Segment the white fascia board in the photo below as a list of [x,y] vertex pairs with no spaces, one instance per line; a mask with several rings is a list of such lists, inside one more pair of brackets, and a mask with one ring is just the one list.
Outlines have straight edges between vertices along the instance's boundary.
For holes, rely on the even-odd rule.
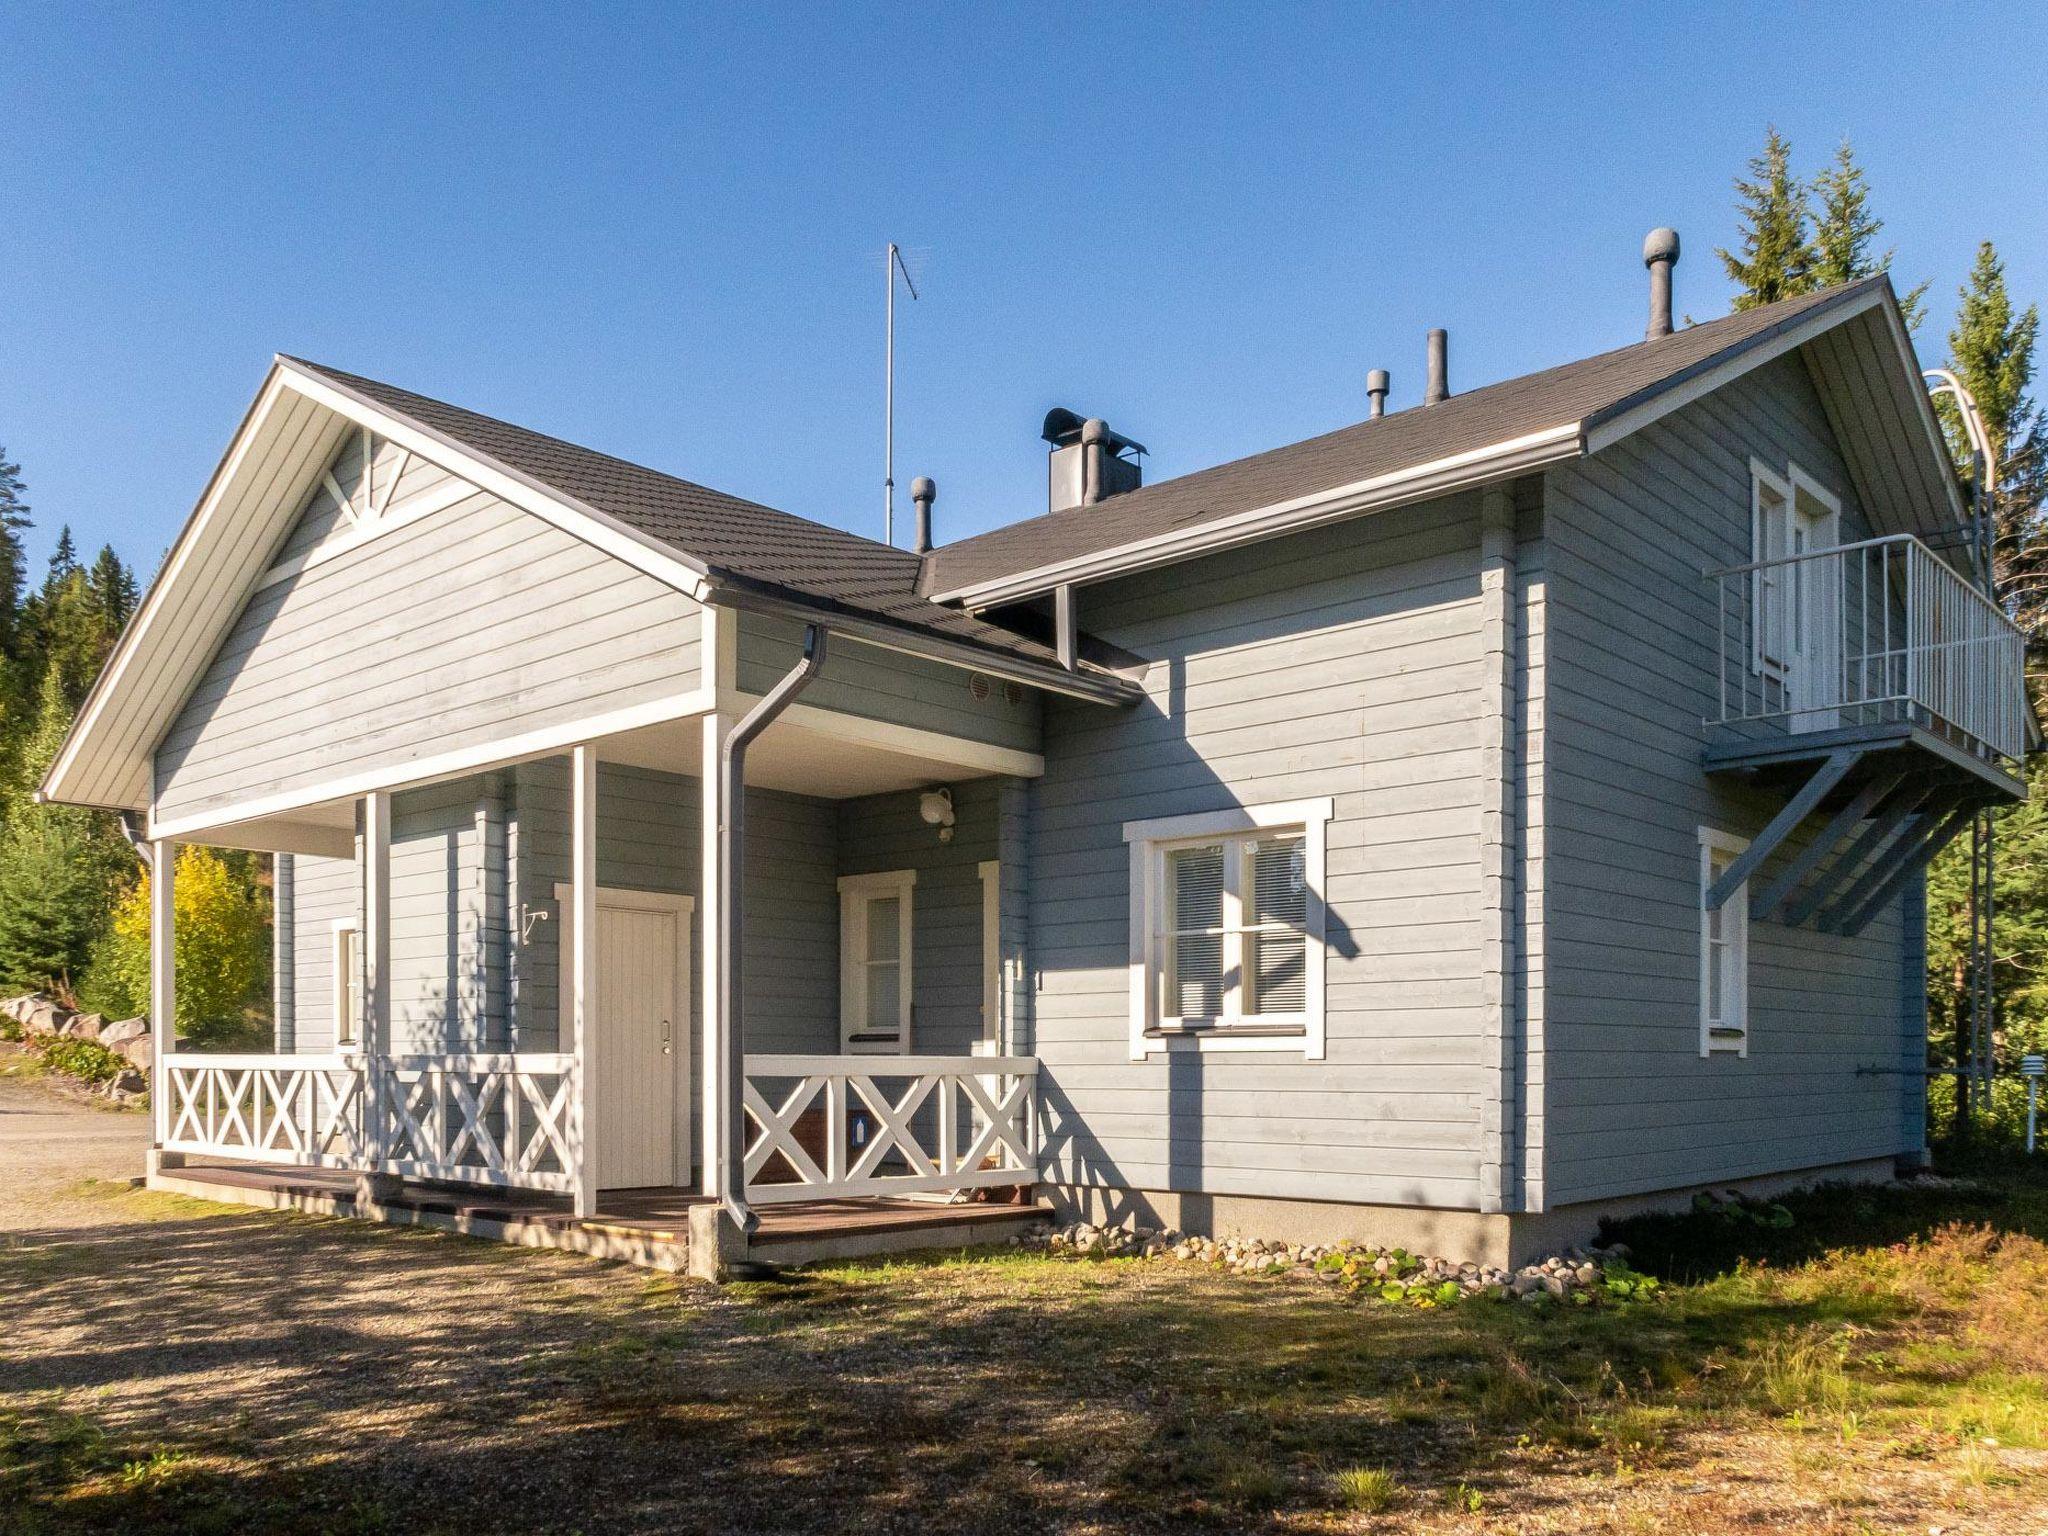
[[1887,329],[1909,378],[1924,436],[1940,471],[1934,476],[1946,495],[1955,525],[1967,525],[1971,520],[1971,512],[1963,499],[1946,438],[1925,383],[1922,367],[1897,304],[1889,302],[1884,308]]
[[136,660],[148,644],[163,617],[168,593],[177,585],[180,574],[190,562],[226,492],[283,392],[282,370],[274,365],[216,468],[192,516],[187,521],[92,688],[35,793],[36,800],[63,800],[63,781],[70,775],[86,742],[93,737],[110,700],[118,693]]
[[935,595],[933,601],[981,609],[1034,596],[1066,583],[1084,583],[1148,567],[1175,562],[1465,489],[1581,454],[1580,422],[1574,420],[1512,439],[1324,491],[1240,512],[1207,522]]
[[1660,387],[1645,400],[1593,421],[1586,432],[1586,453],[1595,454],[1746,374],[1802,346],[1820,334],[1884,302],[1883,288],[1874,286],[1868,292],[1847,304],[1829,305],[1767,337],[1735,348],[1728,354],[1669,385]]
[[601,511],[545,485],[412,420],[280,357],[277,363],[289,388],[366,426],[417,455],[702,602],[707,600],[706,568],[669,546]]
[[1142,685],[1124,678],[1070,673],[1052,664],[1011,657],[942,635],[904,629],[882,620],[813,607],[799,601],[713,581],[711,601],[731,608],[771,614],[818,625],[835,636],[880,649],[1021,682],[1037,689],[1099,703],[1134,703],[1143,697]]

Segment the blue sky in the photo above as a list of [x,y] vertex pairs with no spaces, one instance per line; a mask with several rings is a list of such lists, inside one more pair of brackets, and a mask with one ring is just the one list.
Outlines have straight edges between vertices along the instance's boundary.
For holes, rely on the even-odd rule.
[[1358,420],[1367,368],[1391,368],[1397,407],[1419,398],[1425,329],[1448,326],[1455,389],[1637,339],[1643,322],[1642,233],[1661,222],[1681,229],[1680,307],[1701,319],[1724,311],[1728,291],[1712,249],[1732,238],[1731,178],[1775,121],[1810,170],[1847,134],[1867,167],[1903,282],[1936,279],[1922,357],[1940,357],[1954,291],[1981,236],[1996,239],[2023,298],[2048,293],[2048,230],[2037,172],[2048,160],[2048,12],[2032,7],[1005,7],[805,8],[229,5],[128,7],[19,4],[0,8],[0,440],[30,482],[38,562],[63,521],[151,570],[198,494],[274,351],[301,352],[864,533],[880,534],[882,248],[906,246],[925,296],[899,313],[898,478],[936,476],[940,538],[956,538],[1043,508],[1042,412],[1055,403],[1102,415],[1152,448],[1147,478],[1162,478]]

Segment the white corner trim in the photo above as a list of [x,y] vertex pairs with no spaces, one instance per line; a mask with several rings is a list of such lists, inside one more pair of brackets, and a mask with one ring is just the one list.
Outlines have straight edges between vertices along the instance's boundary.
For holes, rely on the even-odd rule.
[[1130,570],[1172,562],[1450,492],[1575,456],[1581,452],[1581,422],[1572,420],[1522,436],[1307,495],[1270,504],[934,595],[934,601],[978,609],[1039,594],[1066,583],[1083,583]]
[[1334,816],[1334,802],[1332,796],[1304,800],[1233,807],[1219,811],[1130,821],[1123,824],[1123,840],[1127,843],[1222,835],[1268,827],[1329,822]]
[[[1129,1043],[1132,1061],[1163,1053],[1281,1052],[1299,1054],[1305,1062],[1325,1059],[1327,1036],[1327,826],[1333,815],[1333,799],[1326,797],[1124,823],[1124,837],[1129,851],[1128,930]],[[1304,1005],[1302,1015],[1269,1019],[1254,1025],[1223,1026],[1182,1034],[1161,1034],[1154,1029],[1154,980],[1160,960],[1154,944],[1154,914],[1162,910],[1164,847],[1191,838],[1226,837],[1266,828],[1296,826],[1303,828],[1305,884]]]
[[999,1051],[1002,1036],[1001,999],[1001,867],[999,859],[988,859],[976,864],[982,898],[981,918],[982,924],[982,1021],[981,1044],[992,1051]]

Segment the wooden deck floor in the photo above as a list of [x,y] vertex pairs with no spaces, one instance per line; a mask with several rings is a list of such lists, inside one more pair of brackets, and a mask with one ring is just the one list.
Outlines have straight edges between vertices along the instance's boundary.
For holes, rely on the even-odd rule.
[[[394,1211],[441,1220],[467,1230],[486,1226],[610,1236],[636,1244],[687,1246],[690,1209],[708,1198],[676,1186],[602,1192],[597,1215],[577,1220],[568,1196],[535,1191],[488,1189],[407,1181],[385,1205]],[[755,1208],[761,1223],[751,1245],[763,1258],[774,1259],[778,1248],[800,1249],[866,1238],[884,1238],[891,1249],[905,1246],[920,1231],[955,1233],[960,1229],[990,1228],[988,1242],[1051,1210],[1042,1204],[948,1203],[935,1199],[869,1197],[786,1203]],[[354,1174],[340,1170],[262,1164],[194,1162],[161,1175],[166,1184],[239,1190],[285,1202],[353,1204]]]

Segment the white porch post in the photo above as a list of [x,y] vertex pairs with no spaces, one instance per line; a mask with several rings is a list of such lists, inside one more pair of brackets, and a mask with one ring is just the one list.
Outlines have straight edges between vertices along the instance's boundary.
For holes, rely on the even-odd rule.
[[176,843],[159,839],[151,847],[150,958],[150,1019],[153,1035],[152,1107],[155,1131],[150,1170],[183,1165],[182,1155],[163,1151],[173,1129],[171,1063],[175,1047],[175,909],[174,902]]
[[360,1026],[364,1072],[364,1136],[372,1167],[357,1177],[357,1206],[375,1204],[396,1194],[399,1180],[376,1170],[393,1156],[391,1096],[396,1090],[388,1065],[391,1037],[390,865],[391,845],[391,795],[379,790],[363,796],[363,828],[364,885],[361,942],[364,971],[365,1016]]
[[596,841],[597,835],[597,769],[595,753],[588,745],[577,745],[572,752],[571,910],[566,926],[574,949],[567,959],[571,974],[571,1028],[575,1061],[572,1123],[569,1140],[575,1161],[574,1215],[584,1219],[596,1215],[598,1183],[594,1105],[598,1052],[603,1047],[596,1026],[599,985]]
[[703,1041],[700,1185],[703,1194],[715,1200],[720,1192],[719,1174],[726,1153],[724,1080],[729,1042],[721,1005],[724,961],[720,939],[724,905],[721,858],[720,749],[732,721],[729,715],[714,711],[701,718],[701,874],[698,912],[701,954],[699,1007]]

